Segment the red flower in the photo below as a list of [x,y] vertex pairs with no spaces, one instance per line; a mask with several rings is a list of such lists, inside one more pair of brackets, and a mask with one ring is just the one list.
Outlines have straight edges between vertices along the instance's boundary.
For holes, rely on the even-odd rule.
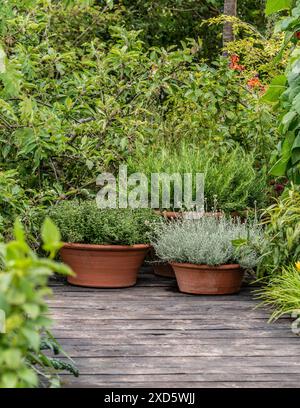
[[253,89],[254,88],[261,87],[262,85],[258,77],[254,77],[250,79],[247,83],[248,87]]
[[244,66],[239,64],[240,59],[239,56],[234,54],[230,56],[230,61],[229,68],[237,71],[241,71],[245,70],[245,68]]
[[249,89],[259,89],[263,94],[266,90],[266,86],[262,84],[259,78],[258,74],[252,78],[249,80],[248,80],[247,84]]

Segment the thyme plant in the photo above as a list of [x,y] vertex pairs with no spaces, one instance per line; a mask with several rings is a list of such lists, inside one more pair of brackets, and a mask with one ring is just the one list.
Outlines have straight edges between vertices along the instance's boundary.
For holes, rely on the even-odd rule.
[[185,220],[157,225],[152,240],[157,256],[163,261],[185,263],[215,265],[220,265],[232,263],[238,263],[245,268],[252,268],[257,265],[259,258],[258,244],[262,236],[260,228],[252,224],[242,224],[238,219],[237,221],[223,217],[221,219],[205,216],[198,220]]

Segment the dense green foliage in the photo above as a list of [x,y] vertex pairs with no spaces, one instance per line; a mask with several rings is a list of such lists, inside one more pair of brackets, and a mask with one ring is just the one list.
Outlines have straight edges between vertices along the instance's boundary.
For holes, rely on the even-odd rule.
[[[100,244],[123,244],[148,243],[150,233],[155,229],[153,241],[158,256],[164,261],[171,261],[216,264],[238,262],[247,267],[254,267],[260,261],[258,246],[263,252],[259,275],[271,278],[270,285],[261,293],[267,303],[275,307],[275,317],[299,308],[299,281],[293,264],[299,260],[300,191],[292,189],[265,211],[265,240],[260,229],[240,222],[205,217],[200,220],[164,223],[149,210],[97,209],[95,201],[97,175],[104,171],[116,172],[120,163],[128,163],[130,172],[141,171],[149,175],[153,172],[205,172],[206,211],[217,207],[228,212],[266,206],[270,197],[266,169],[272,167],[273,176],[285,176],[299,184],[300,143],[299,139],[300,91],[299,73],[300,1],[267,0],[267,18],[263,11],[265,0],[238,0],[238,18],[231,20],[237,38],[223,50],[221,33],[225,19],[221,14],[225,2],[218,0],[0,0],[0,235],[5,241],[12,237],[13,219],[20,215],[32,247],[40,246],[37,231],[45,215],[50,215],[60,229],[64,241]],[[44,350],[61,351],[51,334],[45,339],[42,334],[49,323],[44,296],[50,294],[46,281],[53,272],[70,273],[69,269],[53,260],[61,245],[59,233],[48,218],[42,229],[43,249],[49,253],[49,258],[41,258],[27,245],[21,225],[15,223],[15,238],[7,244],[1,243],[2,268],[0,275],[0,308],[6,312],[6,336],[0,336],[0,387],[29,387],[38,385],[37,373],[53,386],[59,386],[58,371],[64,368],[77,375],[76,369],[58,359],[51,359]],[[266,84],[276,75],[265,95]],[[279,149],[273,153],[281,137]],[[288,59],[287,72],[282,75]]]
[[266,245],[264,249],[264,255],[261,266],[261,275],[268,274],[273,274],[280,271],[281,267],[297,262],[300,258],[300,196],[299,189],[294,188],[285,192],[282,197],[279,198],[277,202],[265,210],[263,217],[265,220],[265,229]]
[[[196,38],[200,37],[203,41],[202,49],[200,55],[211,59],[216,57],[220,51],[222,42],[221,31],[216,27],[210,27],[210,29],[202,25],[203,20],[218,16],[223,12],[224,2],[223,0],[123,0],[124,10],[124,17],[126,26],[138,30],[142,30],[142,38],[149,46],[162,46],[166,47],[171,45],[178,44],[187,38]],[[261,31],[265,31],[266,23],[263,8],[263,4],[264,0],[238,0],[238,15],[241,19],[257,26]],[[116,5],[122,2],[115,2]]]
[[271,3],[270,0],[267,4],[267,11],[269,15],[283,9],[289,9],[290,15],[279,19],[276,26],[276,31],[282,31],[285,35],[284,43],[282,49],[290,47],[290,50],[286,75],[281,75],[274,78],[264,98],[266,100],[275,104],[275,108],[281,115],[281,120],[279,128],[280,133],[283,139],[279,146],[277,154],[277,160],[272,167],[271,172],[274,176],[286,176],[296,184],[300,184],[300,173],[299,169],[300,161],[300,137],[299,128],[300,120],[299,75],[300,59],[299,54],[300,8],[300,1],[277,2]]
[[149,242],[149,233],[154,223],[161,218],[149,209],[99,209],[94,201],[78,201],[74,200],[69,202],[64,202],[51,208],[49,212],[50,217],[60,229],[62,235],[62,239],[66,242],[73,242],[91,244],[110,244],[129,245],[147,243]]
[[0,388],[18,388],[35,387],[39,385],[39,376],[43,378],[52,386],[59,386],[58,372],[65,368],[72,371],[72,366],[60,364],[45,354],[43,350],[51,348],[58,354],[61,349],[51,336],[44,340],[41,333],[50,325],[51,321],[47,316],[48,309],[44,299],[52,292],[47,286],[48,279],[54,272],[62,274],[71,274],[71,270],[65,265],[55,262],[53,258],[61,245],[59,232],[48,218],[44,223],[42,229],[43,248],[50,254],[48,258],[39,258],[26,243],[23,228],[19,222],[15,222],[15,239],[7,244],[1,244],[0,249],[1,264],[0,279],[0,309],[5,312],[5,334],[0,334]]
[[158,225],[155,229],[152,241],[156,254],[162,261],[199,264],[218,265],[233,263],[237,263],[246,268],[252,268],[257,264],[259,256],[257,249],[258,244],[262,237],[260,229],[254,225],[242,224],[237,220],[228,219],[224,217],[219,218],[211,216],[205,216],[197,220],[185,220],[172,222]]
[[[203,173],[205,186],[206,211],[209,211],[216,206],[223,211],[237,211],[255,208],[255,205],[262,208],[266,200],[267,184],[265,170],[258,171],[255,167],[255,162],[253,154],[245,154],[243,150],[239,148],[232,150],[224,149],[216,152],[212,145],[208,145],[204,147],[185,143],[182,143],[175,148],[159,146],[147,151],[147,155],[137,152],[133,157],[128,159],[128,170],[129,174],[135,172],[142,172],[147,175],[149,182],[151,178],[151,174],[156,172],[172,174],[177,173],[181,174],[183,179],[184,173],[190,173],[194,175],[197,173]],[[194,184],[194,197],[195,195],[195,182]],[[171,196],[173,199],[173,190]]]
[[[240,73],[228,67],[228,60],[224,57],[209,65],[201,62],[199,58],[202,45],[198,39],[187,40],[168,49],[157,46],[150,48],[143,41],[143,32],[132,31],[121,3],[84,1],[28,0],[24,2],[1,0],[0,51],[0,115],[1,183],[0,196],[3,213],[2,231],[7,232],[15,215],[21,213],[26,225],[30,225],[34,208],[46,207],[54,202],[74,196],[85,198],[93,196],[96,176],[103,170],[114,170],[120,161],[125,161],[139,149],[139,154],[147,156],[147,150],[162,143],[172,145],[184,140],[204,148],[208,142],[213,143],[215,150],[240,146],[246,151],[254,154],[257,162],[266,164],[277,140],[276,121],[268,106],[261,102],[258,93],[250,91]],[[125,7],[132,11],[133,5],[128,3]]]
[[280,273],[272,277],[266,286],[257,291],[257,296],[261,299],[264,306],[269,306],[274,310],[271,316],[271,320],[277,319],[283,315],[288,314],[293,316],[293,318],[300,314],[300,270],[294,266],[284,266]]

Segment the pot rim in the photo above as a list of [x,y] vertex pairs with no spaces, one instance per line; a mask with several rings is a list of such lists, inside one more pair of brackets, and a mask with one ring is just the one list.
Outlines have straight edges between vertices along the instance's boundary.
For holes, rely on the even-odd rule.
[[180,268],[185,268],[203,270],[223,270],[242,269],[240,265],[241,264],[226,264],[214,266],[205,264],[198,264],[184,263],[170,262],[171,265]]
[[121,251],[142,250],[149,249],[151,248],[151,244],[145,244],[123,245],[116,245],[96,244],[92,244],[72,243],[63,243],[63,245],[61,249],[75,249],[82,250],[109,251]]

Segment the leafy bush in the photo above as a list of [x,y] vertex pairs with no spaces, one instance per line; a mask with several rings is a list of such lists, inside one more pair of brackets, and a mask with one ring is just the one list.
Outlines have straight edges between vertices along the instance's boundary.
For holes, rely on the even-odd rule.
[[223,27],[224,22],[231,22],[235,36],[235,40],[225,44],[224,52],[229,55],[237,55],[240,59],[240,65],[242,68],[239,75],[248,79],[258,76],[264,83],[274,77],[275,75],[282,74],[285,68],[286,60],[283,59],[274,65],[274,59],[280,51],[283,44],[283,34],[271,33],[272,27],[268,26],[264,34],[253,25],[241,20],[236,17],[220,15],[220,16],[209,19],[203,22],[204,27],[217,25]]
[[[216,57],[221,49],[221,39],[219,34],[219,30],[213,29],[209,30],[200,23],[210,17],[218,15],[223,12],[224,6],[224,0],[192,0],[123,0],[124,9],[124,21],[126,25],[135,29],[142,30],[142,39],[147,42],[150,46],[168,46],[179,43],[186,38],[195,38],[199,35],[203,40],[203,46],[201,50],[200,57],[204,56],[210,60]],[[263,10],[261,6],[261,0],[238,0],[237,5],[238,15],[243,19],[259,27],[258,29],[264,31],[266,26]]]
[[210,66],[198,62],[196,55],[202,44],[194,40],[188,40],[182,43],[181,47],[145,49],[140,32],[127,30],[118,24],[120,13],[110,9],[104,2],[64,2],[35,0],[27,3],[14,1],[6,2],[2,10],[1,42],[0,103],[0,148],[2,155],[0,166],[5,170],[17,170],[25,187],[37,192],[48,191],[53,201],[65,195],[85,195],[87,188],[93,185],[96,174],[126,159],[132,152],[137,141],[145,145],[155,145],[164,140],[168,143],[176,143],[183,139],[205,146],[207,141],[226,146],[242,145],[247,151],[254,151],[258,159],[265,161],[276,143],[273,117],[268,106],[262,103],[242,86],[237,73],[229,69],[227,59],[223,59]]
[[266,194],[267,190],[266,173],[264,169],[260,171],[255,169],[255,160],[252,154],[245,154],[243,150],[239,148],[232,150],[225,149],[221,150],[209,145],[204,148],[186,143],[182,143],[177,147],[158,147],[150,149],[146,153],[141,153],[139,147],[135,155],[128,159],[128,169],[129,173],[142,172],[147,175],[150,183],[152,173],[163,172],[170,174],[179,173],[183,176],[184,173],[204,173],[206,208],[209,211],[216,206],[224,211],[235,211],[243,210],[257,206],[262,208],[266,202]]
[[51,324],[51,320],[46,316],[48,311],[44,298],[52,292],[47,286],[48,277],[54,272],[70,275],[71,271],[67,266],[53,261],[56,251],[61,247],[59,232],[48,218],[44,223],[42,228],[43,248],[50,253],[50,258],[38,258],[25,241],[24,232],[20,223],[15,222],[15,240],[5,244],[0,244],[1,267],[0,276],[0,308],[5,312],[6,318],[5,324],[6,332],[0,335],[0,388],[11,388],[38,387],[41,376],[51,386],[59,386],[58,371],[65,368],[77,375],[76,370],[70,365],[49,357],[42,351],[51,348],[57,354],[61,351],[60,347],[49,333],[46,338],[42,337],[42,332]]
[[199,264],[220,265],[231,263],[238,263],[243,267],[248,268],[252,268],[258,263],[258,251],[255,249],[261,238],[261,230],[253,225],[242,224],[238,221],[234,221],[231,219],[211,217],[206,216],[198,220],[185,220],[178,222],[173,222],[157,226],[152,241],[154,247],[157,255],[162,261]]
[[300,257],[300,193],[298,188],[294,187],[283,194],[277,201],[277,202],[266,209],[263,215],[265,226],[265,244],[263,248],[263,255],[259,270],[259,276],[269,275],[275,273],[279,273],[282,267],[297,262]]
[[280,273],[271,277],[270,282],[261,289],[255,292],[262,301],[262,306],[269,306],[274,310],[271,316],[271,320],[277,319],[285,314],[295,314],[300,315],[300,271],[294,266],[286,266],[280,269]]
[[[300,184],[300,138],[299,125],[300,121],[299,98],[299,68],[300,64],[299,51],[299,46],[300,6],[300,0],[295,1],[281,2],[267,2],[266,11],[269,14],[277,13],[277,17],[276,31],[284,33],[284,40],[282,49],[275,61],[276,62],[281,58],[284,49],[288,49],[288,62],[285,75],[276,76],[272,81],[266,94],[263,99],[272,103],[280,118],[279,130],[282,140],[278,145],[276,160],[271,169],[271,173],[275,176],[287,176],[293,183]],[[288,9],[290,15],[281,17],[278,12],[284,9]]]
[[29,200],[24,190],[19,183],[19,176],[16,170],[10,170],[6,171],[0,171],[0,234],[7,234],[7,229],[11,227],[13,221],[17,215],[24,214],[27,207],[29,203]]
[[61,230],[62,238],[65,242],[73,242],[89,244],[110,244],[131,245],[135,244],[148,243],[149,239],[148,235],[154,222],[161,218],[149,209],[99,209],[94,201],[80,201],[75,200],[63,202],[51,208],[48,213]]

